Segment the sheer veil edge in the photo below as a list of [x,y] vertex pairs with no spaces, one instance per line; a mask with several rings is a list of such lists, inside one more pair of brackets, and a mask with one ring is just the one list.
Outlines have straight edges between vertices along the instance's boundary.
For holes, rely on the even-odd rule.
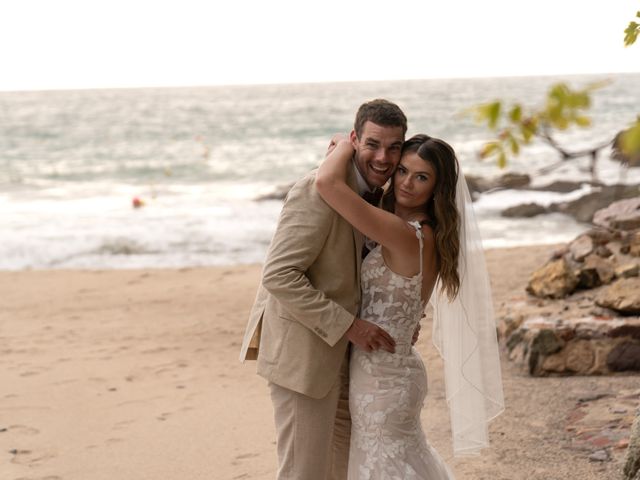
[[459,171],[456,189],[456,203],[460,217],[460,252],[459,261],[460,287],[458,295],[451,303],[441,289],[441,282],[437,282],[430,300],[434,310],[433,333],[433,342],[444,360],[446,397],[450,413],[454,456],[479,454],[480,450],[489,446],[488,423],[504,410],[504,398],[499,354],[490,283],[480,235],[464,175]]

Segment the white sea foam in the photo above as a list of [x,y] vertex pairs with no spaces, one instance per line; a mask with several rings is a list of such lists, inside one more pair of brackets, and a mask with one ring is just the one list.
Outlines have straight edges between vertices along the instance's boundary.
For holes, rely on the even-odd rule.
[[[351,130],[355,109],[366,99],[382,97],[397,101],[409,116],[409,135],[423,131],[452,143],[467,174],[489,176],[503,174],[491,161],[479,162],[476,151],[491,134],[458,113],[474,104],[505,96],[537,102],[550,84],[561,79],[578,86],[599,78],[590,76],[569,78],[481,79],[282,86],[13,93],[0,94],[0,157],[0,269],[179,267],[262,262],[274,230],[282,202],[254,200],[286,186],[320,163],[332,133]],[[531,219],[510,219],[499,216],[502,208],[533,201],[543,205],[577,198],[591,188],[587,186],[567,194],[508,189],[483,195],[475,204],[485,247],[564,242],[589,227],[560,214],[541,215]],[[559,139],[573,149],[609,139],[635,117],[640,100],[639,75],[625,75],[596,95],[592,113],[595,129],[569,132]],[[536,142],[508,165],[512,171],[532,173],[534,186],[557,180],[590,180],[588,159],[566,162],[547,174],[539,174],[539,169],[559,160],[556,151]],[[622,170],[603,153],[598,165],[599,178],[606,182],[640,183],[640,169]],[[146,203],[141,209],[132,208],[134,196]]]

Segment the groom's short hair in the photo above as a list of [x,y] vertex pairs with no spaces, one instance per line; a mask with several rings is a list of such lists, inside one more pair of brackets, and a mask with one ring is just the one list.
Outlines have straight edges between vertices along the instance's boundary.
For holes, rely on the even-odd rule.
[[357,112],[354,125],[354,130],[359,139],[365,123],[369,121],[378,125],[388,127],[402,127],[404,136],[407,130],[407,118],[400,108],[395,104],[383,99],[376,99],[365,103],[360,106]]

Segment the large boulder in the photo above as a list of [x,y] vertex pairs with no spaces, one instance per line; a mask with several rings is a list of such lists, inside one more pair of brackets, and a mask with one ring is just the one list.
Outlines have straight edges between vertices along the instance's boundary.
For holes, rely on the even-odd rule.
[[621,239],[620,232],[613,232],[608,229],[599,227],[594,227],[583,234],[587,235],[591,238],[595,245],[605,245],[612,241]]
[[579,236],[569,244],[569,250],[573,259],[579,262],[583,261],[584,259],[594,251],[594,242],[590,235],[585,234]]
[[496,181],[497,186],[508,189],[518,189],[526,187],[531,183],[531,177],[527,174],[522,174],[513,172],[509,172],[502,175]]
[[527,187],[530,183],[531,179],[528,174],[522,174],[514,172],[509,172],[497,177],[490,179],[470,174],[465,176],[467,186],[471,194],[479,194],[496,188],[505,189],[519,189]]
[[627,254],[633,257],[640,257],[640,231],[632,234],[626,235],[622,240],[621,244],[620,253]]
[[579,267],[577,272],[578,282],[578,287],[588,289],[597,287],[601,285],[610,283],[615,277],[615,268],[612,262],[594,253],[592,253],[585,258],[583,263]]
[[547,213],[547,208],[538,204],[534,203],[526,203],[507,208],[501,212],[501,216],[509,218],[528,218],[542,214]]
[[477,195],[491,189],[495,186],[492,181],[483,177],[469,174],[468,173],[465,177],[468,189],[473,198],[477,197]]
[[570,215],[574,217],[577,221],[586,223],[591,222],[596,212],[608,206],[613,202],[617,200],[631,198],[640,196],[640,185],[606,185],[578,199],[568,202],[553,203],[549,208],[550,210]]
[[636,263],[627,263],[620,265],[615,268],[615,274],[617,278],[625,278],[638,277],[640,273],[640,264]]
[[640,370],[640,344],[632,341],[627,341],[617,345],[617,346],[610,351],[607,357],[607,366],[612,371],[636,371]]
[[578,285],[579,280],[576,276],[572,267],[565,257],[560,258],[549,262],[541,268],[535,271],[531,276],[526,290],[533,295],[539,297],[562,298],[573,292]]
[[623,371],[640,371],[640,317],[631,317],[622,319],[614,318],[605,319],[598,316],[591,316],[572,318],[532,316],[524,320],[520,326],[511,332],[506,342],[509,359],[516,362],[532,376],[543,376],[553,374],[569,375],[573,374],[588,375],[600,375]]
[[607,228],[612,228],[622,230],[634,230],[640,228],[640,196],[628,199],[620,200],[612,203],[606,207],[594,213],[593,220],[593,224]]
[[[529,187],[528,190],[539,191],[547,191],[559,193],[568,193],[580,189],[582,185],[586,183],[590,184],[592,182],[574,181],[557,180],[545,185],[534,187]],[[599,185],[601,184],[591,184],[593,185]]]
[[623,314],[631,315],[634,314],[640,314],[640,278],[634,277],[632,278],[623,278],[616,281],[600,292],[596,299],[596,303],[603,307],[612,309]]

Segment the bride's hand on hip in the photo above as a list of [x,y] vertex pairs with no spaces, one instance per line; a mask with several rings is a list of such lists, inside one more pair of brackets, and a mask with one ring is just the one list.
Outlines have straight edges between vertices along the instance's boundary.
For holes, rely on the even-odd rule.
[[381,349],[391,353],[395,353],[395,340],[384,330],[375,324],[356,317],[352,324],[345,334],[348,340],[352,343],[365,351],[369,352]]

